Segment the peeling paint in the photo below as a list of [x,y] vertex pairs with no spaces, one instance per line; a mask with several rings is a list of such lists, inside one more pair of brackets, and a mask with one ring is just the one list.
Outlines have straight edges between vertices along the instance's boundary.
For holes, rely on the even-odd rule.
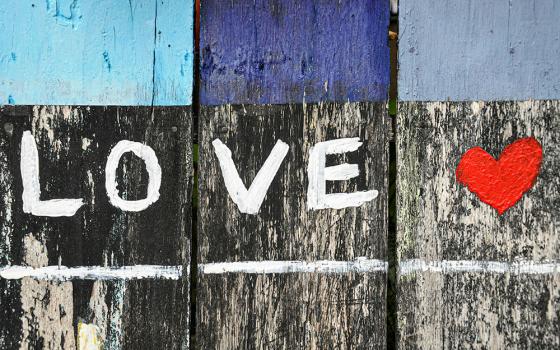
[[111,68],[112,68],[110,59],[109,54],[107,51],[104,51],[103,54],[104,65],[108,72],[111,72]]
[[[560,229],[558,161],[560,157],[559,136],[560,124],[559,101],[542,101],[458,102],[402,102],[399,107],[397,141],[397,251],[401,269],[398,281],[398,298],[399,348],[521,348],[558,348],[560,344],[558,314],[560,295],[560,237],[557,233]],[[493,208],[483,203],[466,188],[457,183],[455,170],[463,154],[472,147],[479,146],[496,158],[503,152],[505,146],[523,137],[535,137],[542,146],[542,164],[534,185],[519,202],[500,216]]]
[[82,150],[87,151],[88,147],[91,145],[92,141],[93,140],[86,137],[82,137]]
[[109,308],[106,301],[107,293],[107,282],[98,280],[94,282],[90,299],[89,304],[89,309],[91,313],[91,323],[95,324],[98,329],[98,337],[100,341],[104,342],[107,334],[109,317]]
[[[301,104],[297,103],[280,105],[238,105],[202,106],[199,121],[199,190],[201,194],[199,212],[198,265],[203,271],[198,280],[197,299],[197,346],[204,349],[250,348],[299,349],[357,348],[385,348],[386,306],[386,243],[388,138],[389,122],[384,103],[326,102]],[[347,193],[375,189],[379,190],[378,199],[362,205],[335,210],[307,210],[308,167],[311,147],[323,141],[357,137],[363,144],[353,152],[331,155],[326,166],[344,163],[358,164],[359,176],[345,181],[327,181],[327,193]],[[279,138],[288,145],[289,149],[261,206],[258,215],[243,214],[229,196],[212,143],[218,137],[231,151],[233,159],[240,168],[239,175],[244,184],[251,183]],[[210,1],[216,6],[230,6],[218,1]],[[347,4],[337,9],[356,10]],[[360,2],[359,9],[372,2]],[[326,8],[333,2],[324,2]]]
[[120,350],[123,336],[122,322],[123,320],[123,312],[125,301],[126,285],[126,281],[119,281],[114,284],[113,292],[111,296],[111,304],[109,326],[107,337],[107,348],[114,350]]
[[[155,107],[43,106],[1,107],[3,135],[0,139],[0,183],[7,191],[0,194],[0,276],[18,280],[0,278],[0,317],[8,319],[0,326],[0,348],[18,349],[24,337],[28,348],[56,348],[55,339],[59,347],[72,349],[78,346],[78,322],[99,327],[99,339],[114,347],[141,348],[159,344],[164,348],[174,348],[184,342],[188,325],[188,278],[181,278],[183,263],[189,261],[190,252],[188,235],[191,191],[189,180],[191,163],[190,134],[191,112],[189,107]],[[147,211],[132,215],[113,208],[107,200],[104,185],[106,160],[112,148],[119,140],[130,140],[152,147],[161,162],[162,178],[166,179],[160,189],[162,197]],[[38,217],[24,213],[22,209],[21,146],[22,135],[37,146],[42,191],[40,199],[83,197],[89,203],[71,218]],[[117,177],[122,196],[130,199],[143,198],[144,163],[126,154],[118,166]],[[149,281],[124,282],[123,279],[140,277],[152,274],[170,273],[172,278]],[[36,240],[27,242],[27,262],[23,261],[23,234],[31,233]],[[170,269],[145,269],[141,264],[171,264]]]
[[[23,313],[21,318],[22,324],[22,338],[20,349],[36,348],[39,344],[48,349],[60,349],[75,348],[75,340],[73,322],[73,288],[71,282],[62,282],[38,281],[27,277],[22,279],[21,286],[21,302]],[[46,246],[31,234],[27,234],[24,238],[24,256],[23,261],[28,265],[36,268],[48,266],[48,258]]]
[[59,122],[58,118],[62,115],[65,120],[76,124],[80,119],[79,113],[76,110],[69,106],[33,106],[32,134],[37,136],[40,132],[46,134],[52,147],[44,151],[51,151],[56,154],[61,151],[61,139],[55,139],[55,131],[57,128]]
[[2,151],[0,151],[0,184],[4,190],[0,196],[0,216],[2,220],[0,227],[0,264],[6,265],[11,262],[11,256],[13,228],[12,217],[13,205],[14,199],[10,190],[12,188],[14,180],[10,170],[9,171],[8,155]]

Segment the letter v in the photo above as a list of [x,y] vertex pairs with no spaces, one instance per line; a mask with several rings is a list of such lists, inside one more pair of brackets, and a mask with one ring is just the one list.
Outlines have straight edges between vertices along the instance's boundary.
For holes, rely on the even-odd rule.
[[234,202],[242,213],[253,214],[257,214],[263,201],[269,187],[289,149],[288,145],[282,141],[278,140],[264,164],[258,172],[248,190],[247,190],[240,177],[233,161],[230,149],[217,138],[212,143],[215,153],[218,158],[225,184],[229,194]]

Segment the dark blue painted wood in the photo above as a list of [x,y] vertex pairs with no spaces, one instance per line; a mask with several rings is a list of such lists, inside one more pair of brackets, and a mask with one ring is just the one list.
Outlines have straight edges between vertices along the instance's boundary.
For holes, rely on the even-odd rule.
[[0,6],[0,104],[23,105],[111,105],[124,106],[147,105],[164,106],[191,105],[193,78],[193,0],[158,0],[124,1],[102,0],[92,1],[64,0],[2,0]]
[[389,76],[389,49],[387,43],[387,29],[389,21],[389,1],[383,0],[316,1],[288,0],[284,1],[270,0],[240,1],[206,0],[203,5],[201,20],[201,103],[207,105],[217,105],[229,103],[272,104],[329,101],[378,101],[386,99]]

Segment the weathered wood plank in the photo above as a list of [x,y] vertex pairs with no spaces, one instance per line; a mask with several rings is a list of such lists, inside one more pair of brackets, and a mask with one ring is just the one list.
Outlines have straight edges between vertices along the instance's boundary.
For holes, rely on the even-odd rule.
[[[412,102],[400,104],[398,122],[398,254],[400,262],[398,313],[400,348],[556,348],[560,346],[560,278],[558,265],[560,254],[560,205],[560,180],[557,173],[560,166],[560,103],[556,101],[501,102]],[[461,157],[470,148],[480,146],[497,159],[506,145],[522,137],[534,137],[543,147],[543,161],[535,185],[512,207],[501,215],[456,181],[455,171]],[[487,264],[479,264],[480,272],[426,271],[407,259],[419,259],[441,265],[445,261],[468,260],[474,263],[492,261],[510,263],[517,261],[541,262],[556,261],[556,271],[543,274],[544,269],[535,267],[532,274],[517,271],[501,272]],[[407,273],[402,272],[408,262]]]
[[[200,162],[199,263],[273,260],[278,261],[352,260],[359,257],[386,260],[388,121],[384,103],[321,103],[259,106],[239,105],[203,107],[200,123]],[[384,270],[373,272],[330,274],[308,273],[248,275],[241,271],[224,275],[201,275],[199,279],[197,319],[197,338],[201,348],[382,348],[385,343],[385,274]],[[364,144],[355,152],[327,157],[327,166],[348,162],[358,164],[360,175],[347,181],[332,181],[327,184],[327,193],[350,192],[377,189],[380,196],[358,207],[339,209],[308,210],[308,165],[310,148],[318,142],[345,137],[358,137]],[[211,145],[216,138],[229,147],[242,180],[248,186],[269,155],[278,138],[289,145],[289,151],[273,180],[257,215],[242,214],[228,194],[218,160]]]
[[[198,261],[202,268],[198,281],[197,306],[197,342],[201,348],[272,348],[277,349],[312,348],[383,348],[385,343],[385,310],[388,124],[385,103],[389,78],[389,53],[387,42],[390,3],[380,0],[338,2],[307,0],[237,2],[201,1],[200,82],[201,113],[199,123],[200,176],[199,189],[200,196]],[[310,151],[318,152],[326,146],[316,144],[340,138],[355,138],[363,143],[329,153],[324,162],[328,170],[313,171],[323,164],[322,158],[310,157]],[[325,194],[363,192],[363,205],[350,207],[345,197],[326,206],[313,189],[325,187]]]
[[[331,259],[343,260],[361,256],[381,258],[386,244],[384,237],[386,209],[385,195],[381,192],[377,198],[361,207],[338,210],[308,210],[307,195],[308,162],[310,149],[318,142],[349,137],[358,137],[364,144],[356,151],[327,157],[328,166],[343,163],[359,164],[360,176],[344,181],[328,182],[327,193],[348,193],[370,189],[384,189],[386,185],[387,127],[386,112],[383,103],[323,103],[306,105],[236,106],[204,107],[200,122],[200,151],[201,203],[199,251],[207,262],[256,260]],[[289,151],[270,187],[257,215],[246,215],[240,211],[226,190],[220,165],[211,144],[214,139],[219,139],[230,148],[241,179],[248,186],[252,182],[277,140],[288,143]],[[374,234],[363,234],[362,228],[369,228]],[[234,240],[226,239],[231,233],[235,233]],[[222,224],[217,225],[218,218]]]
[[[95,266],[118,267],[142,264],[150,265],[187,266],[190,260],[191,126],[190,107],[154,107],[19,106],[1,108],[0,139],[2,205],[0,258],[2,265],[41,267],[50,266]],[[177,273],[178,280],[98,280],[95,274],[65,281],[37,280],[27,277],[19,279],[5,269],[1,277],[17,279],[0,279],[0,303],[3,316],[0,326],[0,348],[75,348],[79,324],[94,324],[106,348],[178,348],[188,345],[189,303],[188,278]],[[151,147],[157,157],[162,173],[159,199],[144,210],[136,212],[121,210],[110,203],[105,186],[106,164],[111,149],[121,140],[135,141]],[[41,200],[60,198],[83,198],[85,203],[74,215],[67,217],[36,216],[23,211],[22,193],[23,187],[20,165],[22,134],[30,130],[38,148]],[[143,161],[131,153],[125,153],[119,162],[117,176],[119,196],[128,200],[145,199],[150,179]]]

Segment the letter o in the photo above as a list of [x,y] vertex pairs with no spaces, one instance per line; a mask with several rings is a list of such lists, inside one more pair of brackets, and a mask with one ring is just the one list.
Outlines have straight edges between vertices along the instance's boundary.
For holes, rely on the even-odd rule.
[[[161,183],[161,171],[156,154],[152,148],[141,143],[125,140],[121,140],[112,149],[108,157],[105,170],[106,174],[105,182],[106,190],[110,203],[116,207],[126,211],[142,211],[159,199],[159,191]],[[116,172],[121,156],[127,152],[132,152],[144,161],[149,177],[147,197],[141,200],[123,200],[119,195],[117,187]]]

